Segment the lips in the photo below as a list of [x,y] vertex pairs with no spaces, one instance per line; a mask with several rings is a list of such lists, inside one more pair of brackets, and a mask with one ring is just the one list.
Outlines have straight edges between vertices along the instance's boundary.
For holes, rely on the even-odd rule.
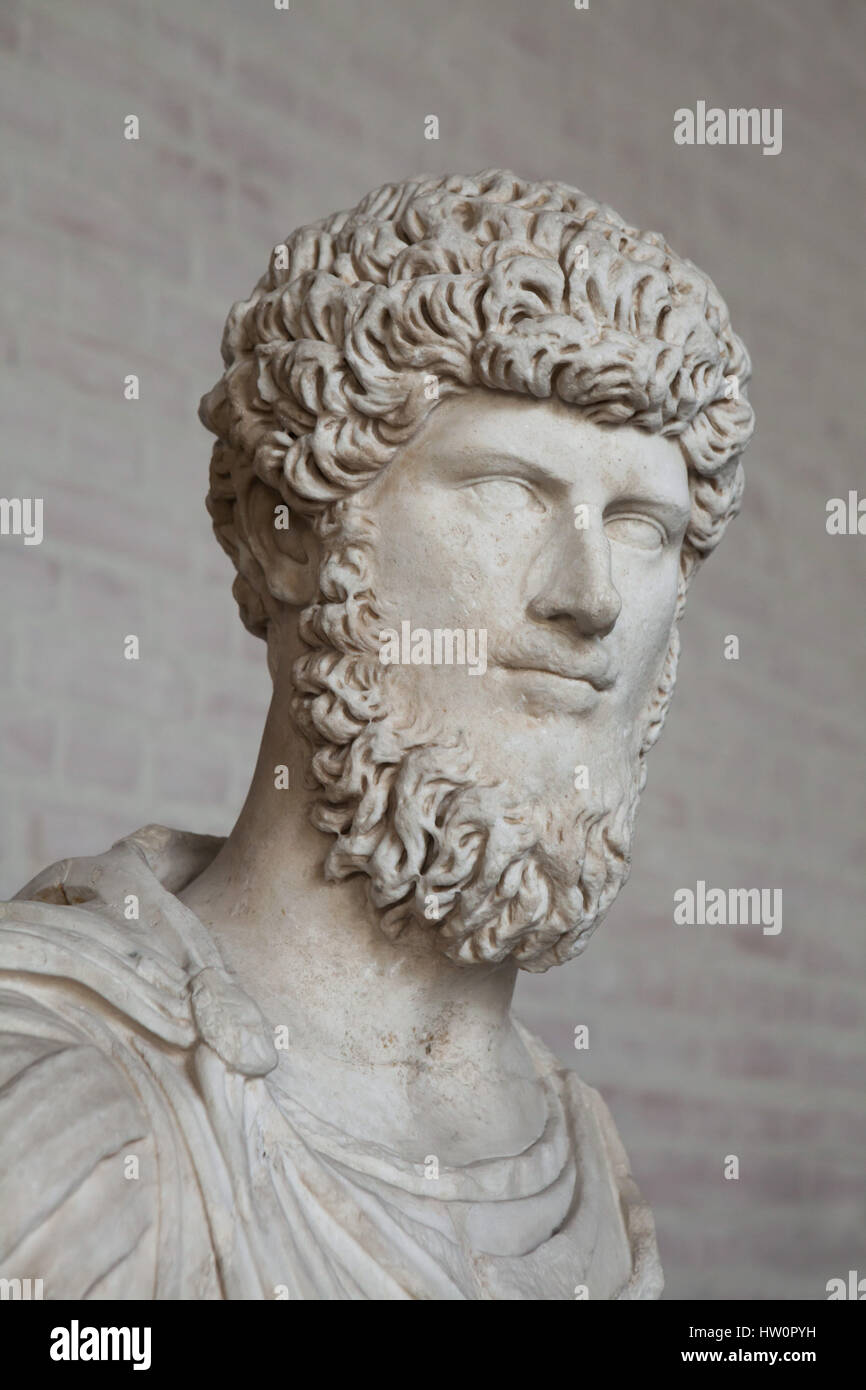
[[598,691],[605,691],[611,688],[615,682],[615,676],[610,673],[606,665],[602,668],[577,668],[563,662],[546,658],[543,664],[537,661],[515,662],[504,663],[507,669],[520,670],[540,674],[550,675],[567,680],[587,683]]

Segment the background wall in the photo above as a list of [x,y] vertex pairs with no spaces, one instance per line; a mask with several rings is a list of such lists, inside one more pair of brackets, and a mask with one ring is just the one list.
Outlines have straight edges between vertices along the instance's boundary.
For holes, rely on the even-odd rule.
[[[46,536],[40,547],[0,537],[3,800],[0,889],[11,894],[37,869],[67,853],[94,853],[149,820],[220,834],[230,828],[253,764],[268,693],[262,646],[243,632],[230,596],[231,566],[213,541],[203,504],[210,444],[194,412],[218,373],[220,329],[230,302],[251,290],[273,245],[297,225],[354,202],[370,187],[411,173],[501,166],[579,184],[641,226],[657,227],[717,280],[754,358],[758,433],[749,455],[746,509],[692,590],[673,716],[651,763],[632,880],[583,960],[520,984],[522,1016],[606,1095],[656,1218],[670,1298],[824,1298],[826,1280],[866,1266],[863,1181],[863,861],[864,538],[826,535],[825,501],[864,486],[859,215],[863,206],[862,71],[866,10],[854,0],[595,0],[581,13],[567,1],[294,0],[287,14],[260,0],[4,0],[0,16],[0,224],[3,240],[2,496],[43,496]],[[770,158],[754,147],[676,147],[672,112],[702,99],[709,105],[783,107],[783,153]],[[672,892],[701,878],[713,886],[782,888],[784,929],[674,927]],[[123,376],[140,374],[141,401],[123,401]],[[122,659],[123,637],[140,636],[141,661]],[[723,660],[723,638],[740,636],[740,661]],[[577,1023],[590,1025],[590,1050],[573,1051]],[[128,113],[140,116],[140,141],[121,137]],[[723,1180],[726,1154],[739,1155],[740,1181]],[[439,115],[439,142],[424,140],[425,115]]]

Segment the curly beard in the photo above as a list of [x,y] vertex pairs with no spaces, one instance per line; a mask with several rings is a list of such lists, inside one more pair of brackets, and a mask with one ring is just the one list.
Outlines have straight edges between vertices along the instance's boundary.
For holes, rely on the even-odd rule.
[[466,740],[448,736],[400,689],[397,669],[380,664],[377,635],[382,624],[371,585],[376,539],[372,524],[349,503],[341,503],[320,529],[328,548],[321,570],[319,599],[302,613],[298,631],[311,650],[294,664],[293,720],[314,749],[311,768],[324,793],[310,812],[314,826],[337,837],[325,860],[325,877],[334,881],[362,872],[385,935],[394,940],[410,921],[434,931],[442,951],[457,964],[497,963],[511,956],[525,971],[542,972],[581,953],[628,878],[635,813],[646,776],[645,756],[659,734],[674,689],[679,632],[675,618],[660,682],[642,718],[637,755],[626,755],[606,786],[582,793],[579,806],[517,801],[503,782],[485,782]]

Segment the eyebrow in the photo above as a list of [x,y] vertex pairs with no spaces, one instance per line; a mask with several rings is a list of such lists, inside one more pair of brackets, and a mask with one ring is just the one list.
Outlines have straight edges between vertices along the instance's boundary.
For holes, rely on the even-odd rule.
[[655,496],[639,493],[631,493],[617,499],[614,508],[614,512],[625,514],[630,507],[637,507],[654,513],[667,521],[673,530],[686,527],[691,517],[691,506],[680,502],[669,497]]
[[485,450],[457,455],[461,464],[469,469],[476,464],[480,466],[498,466],[505,465],[517,469],[540,482],[548,483],[552,481],[562,483],[564,487],[570,486],[570,480],[557,471],[554,471],[523,456],[505,450]]

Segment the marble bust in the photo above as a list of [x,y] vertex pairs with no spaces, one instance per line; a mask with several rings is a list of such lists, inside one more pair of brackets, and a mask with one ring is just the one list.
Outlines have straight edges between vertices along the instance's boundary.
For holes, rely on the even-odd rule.
[[46,1299],[654,1299],[663,1287],[653,1225],[604,1101],[510,1015],[517,970],[545,971],[580,954],[624,883],[646,763],[672,697],[686,588],[740,506],[743,452],[753,429],[748,357],[713,282],[665,243],[574,188],[488,169],[474,176],[420,177],[375,189],[354,208],[301,228],[273,248],[267,272],[225,323],[222,378],[201,401],[201,420],[214,435],[208,504],[217,538],[235,566],[234,592],[245,627],[264,640],[274,692],[247,801],[225,840],[149,824],[93,858],[66,860],[45,870],[0,910],[0,1276],[43,1279]]

